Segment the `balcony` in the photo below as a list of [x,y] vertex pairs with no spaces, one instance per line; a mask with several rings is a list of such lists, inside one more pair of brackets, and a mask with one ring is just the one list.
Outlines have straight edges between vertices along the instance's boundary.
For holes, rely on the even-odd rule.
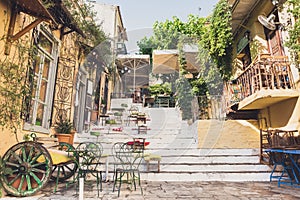
[[227,85],[227,107],[232,109],[233,105],[238,110],[256,110],[265,108],[271,105],[287,99],[299,96],[299,92],[295,88],[293,77],[291,71],[290,64],[287,57],[283,56],[271,56],[268,54],[261,54],[255,58],[253,62],[246,68],[244,72],[237,77],[232,83]]

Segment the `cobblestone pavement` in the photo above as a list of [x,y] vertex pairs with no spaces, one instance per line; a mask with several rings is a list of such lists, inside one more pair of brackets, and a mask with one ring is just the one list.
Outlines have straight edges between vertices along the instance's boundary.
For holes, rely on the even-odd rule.
[[[263,200],[267,199],[276,200],[282,199],[287,200],[300,198],[300,190],[289,186],[284,186],[278,187],[276,182],[271,183],[265,182],[150,182],[142,181],[143,195],[139,187],[135,191],[130,190],[130,185],[123,184],[121,189],[121,193],[119,198],[117,191],[112,192],[113,183],[111,182],[103,183],[103,190],[97,198],[96,182],[91,180],[85,183],[84,192],[84,200],[95,199],[100,199],[105,200],[114,199],[130,199],[134,200],[145,199],[150,200],[163,199],[167,200],[180,199],[188,199],[192,200],[196,199],[207,200],[205,199],[230,200],[240,199],[245,200]],[[57,192],[53,194],[54,183],[49,181],[49,185],[41,192],[35,196],[23,198],[7,197],[3,199],[10,199],[55,200],[68,199],[79,199],[78,188],[73,185],[66,189],[64,184],[60,184]]]

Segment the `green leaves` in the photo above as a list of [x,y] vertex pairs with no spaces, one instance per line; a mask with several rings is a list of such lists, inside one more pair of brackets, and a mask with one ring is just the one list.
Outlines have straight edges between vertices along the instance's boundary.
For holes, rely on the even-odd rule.
[[163,94],[167,94],[167,95],[171,94],[171,84],[169,83],[165,83],[163,84],[158,84],[150,86],[149,87],[150,94],[155,96],[158,95]]
[[1,81],[0,90],[0,127],[5,128],[11,129],[15,133],[22,122],[21,113],[26,113],[24,107],[22,100],[24,99],[26,95],[30,94],[29,89],[29,83],[26,74],[28,67],[32,60],[27,55],[32,55],[35,49],[30,47],[29,41],[22,41],[17,42],[13,44],[14,51],[11,51],[11,55],[2,57],[0,61],[0,77]]
[[223,79],[229,79],[231,73],[232,53],[232,49],[233,39],[230,21],[231,21],[231,11],[229,6],[226,0],[220,0],[216,6],[214,10],[213,14],[209,20],[210,24],[208,33],[206,38],[203,42],[205,48],[209,50],[209,53],[212,58],[214,62],[217,66],[221,74]]
[[68,120],[67,119],[63,119],[63,117],[61,116],[59,116],[59,120],[54,126],[54,128],[56,132],[57,133],[70,134],[73,128],[73,124]]
[[[299,66],[300,59],[299,61],[300,43],[300,20],[299,22],[300,14],[300,7],[299,0],[287,0],[288,5],[290,5],[291,6],[288,12],[290,12],[294,17],[296,19],[293,27],[289,27],[289,39],[286,43],[285,45],[289,47],[291,51],[294,58],[293,58],[297,65],[298,64]],[[300,67],[298,70],[300,71]]]

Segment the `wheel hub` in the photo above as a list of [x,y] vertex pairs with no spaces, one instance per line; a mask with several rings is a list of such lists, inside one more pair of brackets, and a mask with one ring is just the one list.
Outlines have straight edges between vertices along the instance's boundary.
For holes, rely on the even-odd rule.
[[19,168],[19,172],[24,175],[28,174],[31,170],[31,165],[29,163],[25,162],[26,163],[22,163]]

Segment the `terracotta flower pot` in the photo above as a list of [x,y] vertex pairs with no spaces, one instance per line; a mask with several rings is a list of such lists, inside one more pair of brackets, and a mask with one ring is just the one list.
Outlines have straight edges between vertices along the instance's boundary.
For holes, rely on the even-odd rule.
[[68,143],[72,145],[73,145],[74,139],[74,137],[75,131],[74,131],[69,134],[56,133],[55,136],[57,139],[58,137],[58,142],[63,142]]

